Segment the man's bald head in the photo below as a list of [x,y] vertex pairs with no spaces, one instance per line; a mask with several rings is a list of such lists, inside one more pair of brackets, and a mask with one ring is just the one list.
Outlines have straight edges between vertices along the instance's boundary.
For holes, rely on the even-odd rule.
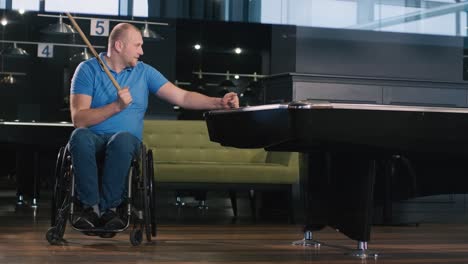
[[115,46],[115,42],[120,40],[121,41],[125,43],[126,43],[127,38],[128,34],[129,31],[133,30],[136,32],[140,33],[140,31],[134,25],[127,23],[118,23],[112,30],[109,36],[108,48],[110,49]]

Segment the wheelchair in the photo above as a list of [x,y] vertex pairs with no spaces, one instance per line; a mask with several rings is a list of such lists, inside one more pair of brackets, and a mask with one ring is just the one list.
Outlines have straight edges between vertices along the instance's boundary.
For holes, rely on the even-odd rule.
[[118,233],[122,232],[131,227],[130,238],[130,243],[134,246],[140,245],[143,240],[143,233],[145,233],[147,241],[150,242],[157,236],[156,213],[156,201],[152,150],[146,150],[145,144],[141,144],[139,156],[133,159],[132,164],[129,170],[127,195],[120,207],[121,215],[126,223],[124,228],[116,230],[107,230],[103,228],[98,228],[82,230],[73,226],[73,221],[79,202],[75,195],[75,182],[73,165],[71,161],[71,156],[68,145],[59,149],[55,170],[55,183],[51,205],[51,226],[46,233],[46,238],[50,245],[59,245],[66,244],[66,240],[63,238],[68,221],[72,228],[86,235],[97,236],[108,238],[114,237]]

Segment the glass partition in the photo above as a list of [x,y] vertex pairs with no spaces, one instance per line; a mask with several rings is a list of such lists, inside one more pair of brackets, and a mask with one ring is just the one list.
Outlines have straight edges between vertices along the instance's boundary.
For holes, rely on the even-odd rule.
[[[5,0],[0,2],[0,8],[23,9],[56,12],[66,12],[108,15],[163,18],[176,18],[258,23],[292,25],[314,27],[360,29],[366,30],[458,36],[466,36],[468,2],[456,0],[102,0],[98,1],[90,0],[79,0],[75,1],[61,0]],[[40,3],[44,3],[41,8]]]
[[420,1],[394,0],[320,0],[261,0],[261,23],[284,24],[315,27],[359,29],[381,31],[428,34],[459,36],[466,36],[468,2],[463,2],[450,0]]

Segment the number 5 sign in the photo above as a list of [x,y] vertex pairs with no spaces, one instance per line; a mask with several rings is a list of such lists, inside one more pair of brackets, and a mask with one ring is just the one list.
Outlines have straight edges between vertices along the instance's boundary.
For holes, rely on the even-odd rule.
[[90,30],[90,35],[95,36],[108,36],[109,34],[109,20],[103,19],[91,19]]

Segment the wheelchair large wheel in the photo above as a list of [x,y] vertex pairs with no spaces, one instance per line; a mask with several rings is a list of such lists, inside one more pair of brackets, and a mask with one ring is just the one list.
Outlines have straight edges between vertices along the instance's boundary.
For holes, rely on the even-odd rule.
[[153,237],[157,237],[156,213],[156,187],[154,177],[154,172],[153,155],[152,150],[148,150],[147,155],[147,177],[149,186],[148,190],[150,198],[150,214],[151,220],[150,218],[151,226],[151,233]]
[[144,229],[146,236],[148,242],[150,242],[152,237],[151,236],[151,211],[150,207],[151,205],[151,201],[150,184],[148,178],[148,163],[145,146],[143,144],[141,152],[142,157],[140,159],[142,163],[141,166],[142,170],[141,171],[141,175],[143,182],[142,190],[143,208],[144,215],[143,216],[144,225]]
[[62,173],[62,168],[65,151],[65,147],[61,147],[58,153],[56,161],[54,177],[54,184],[53,195],[51,201],[51,226],[55,226],[56,212],[57,209],[56,204],[56,199],[57,187],[58,179],[61,177]]
[[50,244],[54,245],[62,243],[70,208],[70,201],[71,197],[70,193],[71,189],[71,162],[69,156],[67,153],[67,148],[62,147],[59,151],[58,158],[56,164],[54,191],[51,204],[51,227],[46,234],[46,238]]
[[130,234],[130,242],[134,245],[138,245],[142,240],[145,232],[148,242],[152,241],[151,240],[151,225],[150,204],[150,200],[148,196],[148,192],[149,186],[147,178],[147,173],[148,169],[147,166],[146,147],[142,144],[139,158],[140,166],[136,166],[134,170],[132,182],[132,203],[135,209],[135,215],[134,228]]

